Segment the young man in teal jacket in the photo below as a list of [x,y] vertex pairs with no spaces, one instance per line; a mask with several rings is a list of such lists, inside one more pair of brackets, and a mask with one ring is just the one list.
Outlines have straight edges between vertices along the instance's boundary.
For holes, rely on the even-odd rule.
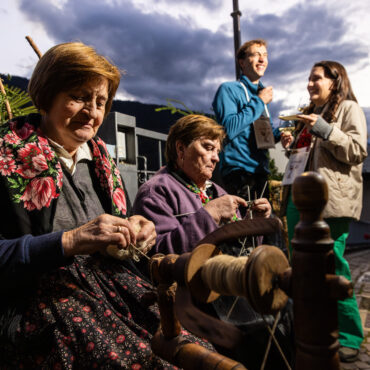
[[[265,40],[260,39],[249,41],[243,44],[237,53],[237,57],[242,73],[240,81],[226,82],[219,87],[213,102],[214,111],[218,122],[223,125],[227,134],[227,138],[222,152],[220,156],[220,171],[224,186],[228,193],[237,195],[247,199],[249,193],[252,199],[262,197],[268,198],[268,186],[262,196],[269,171],[268,164],[267,149],[258,149],[254,127],[254,122],[264,118],[272,126],[267,106],[273,99],[273,86],[264,87],[260,81],[266,70],[268,63],[267,45]],[[273,140],[278,141],[280,136],[277,128],[273,132]]]

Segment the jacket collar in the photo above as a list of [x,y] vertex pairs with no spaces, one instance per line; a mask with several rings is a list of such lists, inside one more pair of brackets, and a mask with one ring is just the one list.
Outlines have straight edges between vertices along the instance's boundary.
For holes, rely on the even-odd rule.
[[254,84],[250,81],[248,77],[243,74],[242,74],[240,78],[240,80],[247,88],[250,92],[256,95],[260,89],[265,88],[260,80],[257,84]]

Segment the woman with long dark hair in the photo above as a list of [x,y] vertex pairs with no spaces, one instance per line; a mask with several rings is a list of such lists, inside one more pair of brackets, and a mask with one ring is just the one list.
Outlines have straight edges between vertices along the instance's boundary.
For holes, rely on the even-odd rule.
[[[307,171],[314,171],[320,173],[327,182],[329,190],[329,199],[324,211],[323,217],[330,227],[331,235],[334,240],[334,250],[337,275],[342,275],[350,280],[351,276],[348,264],[343,255],[350,222],[360,218],[362,206],[362,164],[367,155],[367,133],[366,120],[363,112],[357,102],[345,69],[340,63],[333,61],[321,61],[314,65],[310,74],[307,87],[310,97],[310,105],[303,111],[294,133],[294,142],[290,148],[305,151],[307,163],[301,167]],[[356,300],[354,296],[338,303],[339,339],[341,346],[339,353],[342,361],[351,362],[357,358],[363,337],[362,325]],[[299,222],[299,214],[292,201],[290,186],[285,186],[284,191],[284,200],[282,210],[287,215],[289,240],[293,237],[295,225]],[[282,141],[283,145],[292,141],[288,134],[283,134]]]

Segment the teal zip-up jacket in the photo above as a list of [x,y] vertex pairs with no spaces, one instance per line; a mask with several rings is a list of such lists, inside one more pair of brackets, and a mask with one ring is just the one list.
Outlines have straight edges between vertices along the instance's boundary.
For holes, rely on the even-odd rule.
[[[227,135],[223,150],[220,155],[220,170],[223,177],[233,171],[242,169],[250,173],[265,174],[269,173],[268,164],[267,150],[257,148],[253,127],[253,122],[258,119],[261,115],[266,115],[264,102],[257,96],[258,90],[263,88],[262,83],[254,84],[244,75],[242,75],[240,81],[225,82],[221,84],[216,94],[212,105],[218,122],[224,127]],[[240,83],[241,82],[247,87],[250,101],[248,103],[245,92]],[[280,137],[280,133],[277,128],[273,131],[276,142]],[[270,121],[272,127],[271,118]]]

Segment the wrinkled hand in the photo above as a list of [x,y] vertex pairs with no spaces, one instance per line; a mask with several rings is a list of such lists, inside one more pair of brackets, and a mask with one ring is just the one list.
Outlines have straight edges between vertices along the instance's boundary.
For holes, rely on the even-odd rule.
[[258,93],[259,98],[266,104],[268,104],[272,101],[273,97],[273,88],[272,86],[268,86],[268,87],[261,89]]
[[62,238],[62,244],[64,251],[66,257],[84,254],[92,254],[98,251],[105,251],[105,248],[110,244],[116,245],[120,248],[126,248],[131,243],[136,244],[136,236],[132,226],[129,220],[106,214],[104,214],[91,221],[75,229],[63,233]]
[[155,227],[154,223],[148,220],[144,217],[140,215],[134,215],[128,219],[130,223],[136,234],[136,245],[144,254],[148,253],[155,243],[157,234],[156,235]]
[[252,206],[253,216],[258,217],[262,217],[266,218],[270,217],[271,213],[271,205],[267,199],[265,198],[259,198],[254,201]]
[[313,113],[312,113],[309,115],[300,114],[299,117],[302,122],[303,121],[307,130],[308,131],[312,130],[311,129],[315,124],[318,118],[318,115]]
[[236,213],[237,209],[241,205],[245,207],[247,206],[247,202],[242,198],[232,195],[225,195],[208,202],[203,208],[210,214],[217,224],[220,224],[221,221],[230,221]]
[[284,149],[286,149],[293,143],[294,139],[294,138],[291,132],[282,132],[281,135],[280,140],[282,145]]

